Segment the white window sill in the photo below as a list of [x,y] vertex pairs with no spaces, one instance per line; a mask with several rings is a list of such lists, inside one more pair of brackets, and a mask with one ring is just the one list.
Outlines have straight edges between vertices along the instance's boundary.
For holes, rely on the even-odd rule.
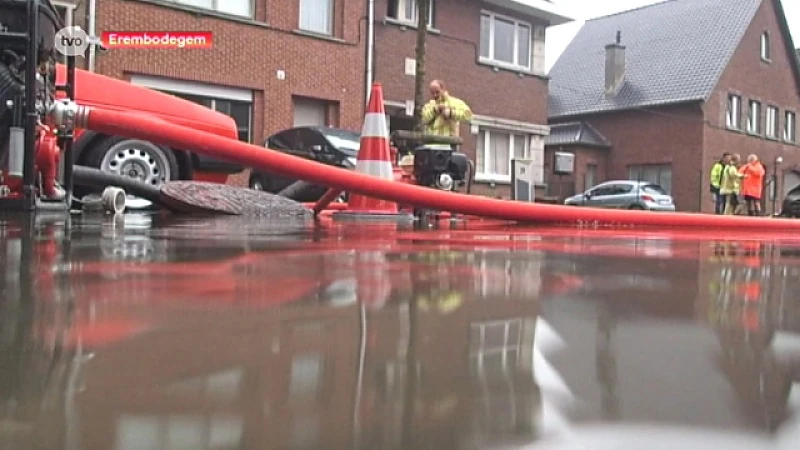
[[218,11],[214,9],[193,6],[182,4],[167,0],[126,0],[129,1],[135,1],[143,3],[147,3],[173,9],[204,16],[214,17],[247,24],[249,25],[264,26],[265,24],[256,20],[254,13],[247,15],[230,14]]
[[[397,26],[404,28],[417,29],[417,23],[410,21],[406,20],[402,20],[389,17],[383,18],[384,24],[389,24]],[[429,33],[436,34],[441,34],[440,30],[434,27],[428,26],[427,29]]]
[[493,183],[507,185],[511,185],[511,179],[509,176],[495,175],[485,175],[477,174],[475,177],[475,182],[485,184]]
[[328,34],[302,29],[296,29],[291,31],[297,35],[312,38],[323,40],[336,43],[346,43],[346,40]]
[[547,76],[543,73],[536,73],[529,67],[515,65],[482,57],[478,57],[478,64],[490,67],[497,70],[503,70],[512,72],[523,75],[527,75],[545,78]]

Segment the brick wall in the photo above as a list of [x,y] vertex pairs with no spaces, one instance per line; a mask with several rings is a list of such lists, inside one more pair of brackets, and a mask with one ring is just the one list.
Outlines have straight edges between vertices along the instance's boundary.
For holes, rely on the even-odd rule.
[[[784,111],[788,109],[800,114],[800,98],[797,81],[791,69],[793,49],[787,46],[783,39],[772,0],[765,0],[756,15],[733,56],[730,64],[723,74],[715,92],[704,108],[708,122],[705,133],[703,162],[703,186],[708,186],[711,165],[724,152],[739,153],[745,159],[749,153],[755,153],[771,169],[777,156],[784,157],[783,169],[800,165],[800,146],[765,138],[766,106],[771,105],[779,107],[778,120],[779,134],[782,138],[784,122]],[[761,101],[761,136],[748,135],[744,132],[731,131],[726,128],[727,97],[730,92],[742,95],[742,124],[744,128],[749,113],[748,102],[752,99]],[[760,37],[765,30],[770,34],[771,56],[769,64],[760,59]],[[704,211],[712,211],[711,194],[704,187],[703,192]]]
[[700,156],[703,150],[703,116],[699,105],[678,105],[647,110],[626,111],[599,115],[583,119],[592,125],[612,143],[613,149],[609,152],[606,169],[606,179],[629,179],[629,165],[654,164],[672,164],[672,193],[677,209],[684,211],[697,211],[700,205],[699,190],[701,185]]
[[[213,49],[173,50],[113,50],[97,58],[97,72],[120,78],[135,74],[146,74],[250,89],[254,90],[253,143],[261,143],[266,136],[293,125],[292,94],[338,102],[340,115],[338,122],[341,127],[356,130],[362,125],[365,100],[364,78],[365,70],[365,40],[364,2],[337,0],[334,39],[322,39],[294,33],[298,23],[298,2],[282,0],[256,1],[255,20],[231,20],[211,15],[192,13],[161,5],[157,1],[123,0],[108,0],[97,3],[97,32],[136,30],[179,30],[212,31],[214,35]],[[285,71],[285,80],[279,80],[276,76],[277,70]],[[236,180],[237,184],[247,181],[245,173]]]
[[[591,187],[585,184],[588,165],[593,164],[597,166],[595,185],[608,180],[607,173],[607,164],[610,150],[601,148],[575,145],[576,146],[552,147],[548,146],[545,150],[545,175],[548,186],[547,195],[557,197],[562,200],[566,197],[586,190]],[[567,152],[575,154],[575,169],[573,175],[554,175],[554,160],[556,152]]]
[[[510,15],[540,26],[545,25],[531,17],[524,17],[471,0],[436,0],[436,12],[434,24],[437,31],[428,34],[426,49],[426,83],[436,78],[444,80],[450,92],[468,103],[476,114],[539,124],[547,124],[547,82],[545,78],[503,70],[497,70],[478,63],[480,35],[480,10],[485,9]],[[404,27],[385,21],[387,14],[387,0],[376,0],[375,59],[375,81],[383,83],[385,100],[401,102],[414,99],[414,77],[405,74],[405,58],[415,58],[416,28]],[[478,183],[473,186],[473,193],[487,196],[508,198],[510,194],[509,185]],[[476,150],[475,136],[469,134],[469,125],[463,124],[460,136],[464,139],[463,150],[474,160]]]

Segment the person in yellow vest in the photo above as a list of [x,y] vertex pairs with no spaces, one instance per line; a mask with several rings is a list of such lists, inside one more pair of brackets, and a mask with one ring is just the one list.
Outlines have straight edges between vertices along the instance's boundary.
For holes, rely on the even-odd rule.
[[443,81],[439,80],[433,80],[430,85],[430,91],[433,98],[422,108],[421,114],[421,118],[424,125],[426,134],[455,137],[459,136],[460,123],[464,121],[468,121],[472,119],[472,112],[469,106],[462,100],[450,95],[446,89]]
[[740,174],[738,168],[741,157],[737,153],[731,156],[728,166],[724,168],[721,179],[720,190],[720,194],[726,197],[724,215],[734,215],[739,204],[739,198],[741,187],[741,180],[745,176]]
[[712,167],[710,178],[710,189],[715,201],[715,214],[723,214],[725,205],[725,197],[720,192],[720,187],[722,180],[722,175],[725,167],[728,165],[730,157],[730,153],[725,152],[720,160],[716,161]]

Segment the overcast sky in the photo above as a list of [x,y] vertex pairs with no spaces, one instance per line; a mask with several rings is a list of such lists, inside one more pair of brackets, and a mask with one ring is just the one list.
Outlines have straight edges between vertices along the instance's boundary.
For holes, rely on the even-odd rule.
[[[643,6],[658,3],[664,0],[553,0],[567,15],[576,19],[575,22],[548,28],[546,38],[546,69],[548,72],[560,55],[581,27],[584,20],[616,13]],[[800,0],[781,0],[796,47],[800,47]]]

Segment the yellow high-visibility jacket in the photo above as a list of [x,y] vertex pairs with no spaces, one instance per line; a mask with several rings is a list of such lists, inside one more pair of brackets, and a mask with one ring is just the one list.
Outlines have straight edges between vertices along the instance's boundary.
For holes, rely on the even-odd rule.
[[710,183],[713,188],[719,189],[722,181],[722,177],[724,168],[724,163],[717,161],[712,167],[710,178]]
[[735,194],[736,195],[740,194],[741,184],[741,180],[745,175],[740,174],[737,167],[731,163],[724,170],[722,174],[722,179],[720,187],[720,194],[727,195]]
[[[421,114],[422,121],[425,126],[426,133],[441,136],[459,136],[459,122],[472,120],[472,112],[469,106],[463,101],[444,92],[440,101],[434,100],[430,100],[423,108]],[[444,105],[450,109],[451,113],[450,117],[446,118],[434,112],[434,108],[437,104]]]

